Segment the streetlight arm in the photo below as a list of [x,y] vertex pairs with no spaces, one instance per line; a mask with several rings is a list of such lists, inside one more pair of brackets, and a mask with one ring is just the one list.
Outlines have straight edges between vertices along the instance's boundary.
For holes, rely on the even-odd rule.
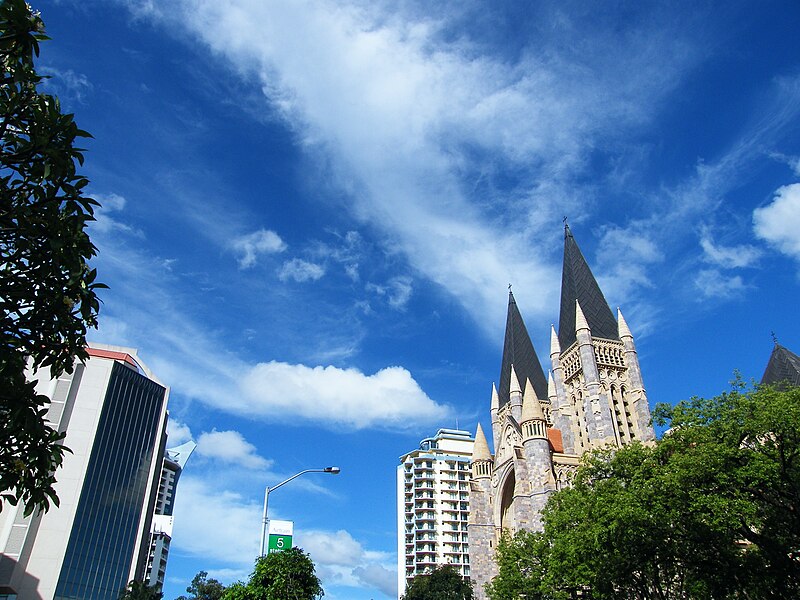
[[260,556],[265,556],[265,549],[267,529],[268,519],[268,509],[269,493],[298,477],[304,474],[312,472],[321,472],[325,473],[338,474],[341,470],[337,467],[328,467],[323,469],[306,469],[271,487],[267,486],[265,488],[262,522],[260,552]]
[[285,484],[302,475],[311,472],[325,472],[325,469],[307,469],[300,472],[277,484],[268,488],[269,492],[271,492],[277,489]]

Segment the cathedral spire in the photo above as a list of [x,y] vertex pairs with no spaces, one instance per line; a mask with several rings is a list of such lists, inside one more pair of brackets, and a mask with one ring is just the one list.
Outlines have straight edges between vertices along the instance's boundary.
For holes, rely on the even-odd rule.
[[509,290],[509,300],[505,334],[504,345],[498,391],[499,403],[501,407],[509,401],[511,386],[511,372],[512,363],[519,382],[530,379],[538,397],[546,397],[547,389],[547,382],[539,360],[517,306],[513,293]]
[[558,334],[561,350],[566,351],[576,340],[575,324],[576,320],[576,301],[578,301],[584,313],[593,338],[618,340],[617,324],[601,290],[578,246],[568,225],[565,225],[564,253],[563,262],[559,330]]
[[761,380],[761,384],[777,385],[779,386],[788,384],[800,385],[800,357],[775,341],[773,350],[764,373]]

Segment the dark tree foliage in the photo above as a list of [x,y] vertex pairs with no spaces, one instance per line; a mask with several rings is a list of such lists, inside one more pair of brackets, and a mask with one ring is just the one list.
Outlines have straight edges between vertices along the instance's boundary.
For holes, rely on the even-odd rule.
[[659,405],[654,412],[657,423],[672,425],[671,431],[654,446],[631,445],[621,449],[598,451],[587,456],[571,488],[553,495],[543,514],[544,532],[526,532],[501,540],[497,554],[499,574],[486,589],[491,600],[586,598],[603,599],[788,599],[800,596],[800,388],[745,390],[738,382],[732,392],[708,400],[696,398],[673,406]]
[[97,203],[83,194],[88,180],[75,171],[83,161],[82,149],[75,147],[76,140],[89,135],[77,127],[71,114],[62,113],[58,99],[37,91],[42,78],[35,72],[34,59],[39,53],[39,42],[46,39],[42,19],[21,0],[4,0],[0,4],[0,62],[2,66],[2,84],[0,88],[0,504],[25,502],[28,514],[37,508],[47,509],[50,502],[59,504],[53,489],[55,469],[62,463],[64,448],[59,444],[64,435],[45,424],[48,399],[37,394],[24,375],[26,364],[35,370],[46,367],[54,377],[71,370],[76,359],[85,359],[86,328],[95,326],[99,302],[94,291],[101,287],[87,261],[97,253],[85,230]]
[[444,565],[427,574],[419,575],[413,578],[406,589],[403,600],[472,600],[473,592],[471,583],[464,580],[456,569],[450,565]]
[[314,563],[302,549],[290,548],[280,552],[276,552],[257,559],[254,570],[247,584],[237,582],[227,588],[223,596],[224,600],[316,600],[325,595],[315,571]]
[[124,592],[120,595],[119,600],[162,600],[163,596],[162,592],[155,586],[148,586],[143,582],[133,580],[135,581],[130,581]]
[[220,600],[225,592],[226,587],[217,580],[213,578],[209,579],[207,571],[200,571],[193,579],[191,583],[186,589],[189,595],[178,596],[177,600]]

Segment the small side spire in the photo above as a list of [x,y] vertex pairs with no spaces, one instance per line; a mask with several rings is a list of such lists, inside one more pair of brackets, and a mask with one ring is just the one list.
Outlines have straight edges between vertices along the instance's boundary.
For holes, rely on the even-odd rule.
[[529,380],[526,383],[526,387],[523,399],[522,411],[520,423],[524,423],[528,421],[537,420],[545,421],[545,417],[541,405]]
[[495,411],[499,409],[499,398],[497,390],[493,381],[492,385],[491,408],[492,411]]
[[481,460],[491,460],[491,455],[485,435],[479,422],[477,427],[473,449],[472,458],[473,462]]
[[576,298],[576,309],[575,332],[580,331],[584,329],[590,330],[588,323],[581,308],[580,303]]
[[619,307],[617,309],[618,330],[620,338],[627,337],[633,337],[631,332],[625,319]]
[[561,350],[561,347],[559,342],[558,335],[553,324],[551,324],[551,345],[550,352],[551,356],[555,354],[560,354]]
[[514,394],[515,392],[522,393],[522,390],[513,364],[511,364],[511,374],[509,394]]

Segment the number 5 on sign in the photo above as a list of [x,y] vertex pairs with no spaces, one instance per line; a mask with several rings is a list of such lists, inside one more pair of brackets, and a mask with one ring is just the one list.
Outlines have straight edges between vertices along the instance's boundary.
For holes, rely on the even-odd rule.
[[268,554],[281,551],[292,547],[293,522],[289,521],[283,521],[271,520],[269,526],[268,550]]

